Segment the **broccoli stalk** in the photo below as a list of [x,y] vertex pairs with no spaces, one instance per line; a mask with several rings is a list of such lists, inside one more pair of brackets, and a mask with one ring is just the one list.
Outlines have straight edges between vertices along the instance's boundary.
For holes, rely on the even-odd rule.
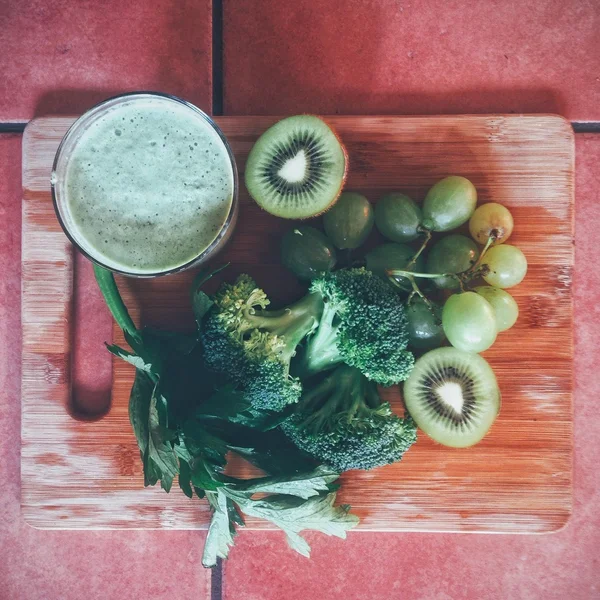
[[[332,302],[325,302],[323,312],[318,327],[308,341],[298,362],[298,366],[303,376],[309,377],[319,372],[333,368],[342,361],[342,356],[337,344],[339,326],[339,319],[336,319],[339,307],[334,306]],[[335,319],[338,323],[334,326]]]
[[287,372],[289,372],[289,364],[298,346],[306,336],[314,330],[318,323],[323,308],[323,304],[320,296],[314,293],[309,293],[300,300],[290,306],[280,310],[272,311],[261,309],[255,309],[253,303],[258,299],[251,297],[243,310],[243,319],[241,323],[240,333],[245,336],[250,332],[249,340],[256,346],[262,346],[265,341],[272,340],[273,348],[282,363],[286,365]]
[[388,403],[381,400],[375,383],[367,379],[358,369],[342,364],[310,389],[306,389],[291,415],[281,425],[282,430],[299,449],[339,471],[355,469],[368,469],[398,461],[404,453],[416,440],[416,426],[410,417],[401,419],[393,413]]
[[349,423],[353,418],[363,419],[368,418],[372,409],[378,408],[381,402],[374,383],[369,381],[355,368],[342,366],[330,376],[305,393],[302,398],[302,405],[299,410],[307,415],[303,422],[303,427],[313,433],[327,428],[333,413],[344,423]]

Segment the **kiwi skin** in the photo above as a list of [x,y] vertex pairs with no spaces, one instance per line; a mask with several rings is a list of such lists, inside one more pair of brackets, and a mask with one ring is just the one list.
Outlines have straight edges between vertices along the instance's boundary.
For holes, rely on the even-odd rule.
[[[478,355],[461,351],[451,347],[442,347],[428,352],[418,359],[409,377],[404,384],[403,395],[406,408],[420,429],[436,442],[449,447],[462,448],[471,446],[479,442],[487,433],[498,415],[501,404],[501,394],[494,373],[487,361]],[[428,376],[439,381],[442,369],[460,369],[462,368],[473,369],[470,374],[472,383],[470,391],[479,399],[477,411],[471,411],[474,416],[474,425],[452,426],[447,416],[432,408],[433,403],[427,400],[428,392],[421,387],[424,378]],[[463,393],[468,394],[463,386]],[[444,407],[448,413],[448,407]]]

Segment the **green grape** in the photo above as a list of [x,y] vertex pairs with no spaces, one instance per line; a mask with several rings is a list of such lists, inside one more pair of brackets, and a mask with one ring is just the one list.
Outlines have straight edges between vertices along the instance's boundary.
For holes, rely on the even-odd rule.
[[373,208],[367,198],[360,194],[351,192],[344,192],[332,208],[323,215],[323,223],[326,234],[338,249],[355,249],[364,243],[373,228],[374,217]]
[[494,311],[498,332],[504,331],[512,327],[517,320],[519,312],[518,305],[512,296],[507,292],[501,289],[489,286],[480,286],[473,289],[474,291],[486,299],[490,304]]
[[424,201],[422,209],[423,215],[423,227],[432,231],[442,232],[454,229],[469,220],[475,209],[477,198],[476,189],[468,179],[458,176],[450,176],[437,182],[429,191]]
[[513,230],[514,223],[512,215],[507,208],[497,203],[488,203],[480,206],[474,212],[469,221],[469,231],[474,240],[483,245],[486,244],[491,235],[494,237],[493,245],[503,244],[510,236]]
[[[432,248],[427,258],[426,269],[427,273],[460,273],[466,270],[475,263],[479,255],[479,250],[474,241],[465,236],[457,234],[451,234],[438,241]],[[457,279],[450,276],[434,278],[433,282],[436,287],[443,289],[457,289],[460,287]]]
[[431,309],[422,298],[418,296],[414,296],[408,304],[406,309],[406,313],[408,325],[409,342],[409,347],[420,350],[429,350],[441,346],[445,338],[441,320],[441,308],[437,305],[433,304]]
[[450,296],[443,307],[442,316],[442,323],[444,332],[449,342],[455,347],[460,350],[477,353],[486,350],[494,343],[497,334],[496,321],[493,309],[489,302],[474,292],[465,292]]
[[419,228],[421,224],[422,216],[420,207],[409,197],[400,193],[391,193],[384,196],[376,203],[375,210],[375,222],[378,229],[383,236],[392,241],[402,243],[413,241],[420,235]]
[[281,256],[282,264],[300,279],[305,280],[311,280],[321,273],[332,271],[336,263],[336,251],[332,244],[322,232],[310,226],[300,225],[291,229],[283,236],[281,244]]
[[[404,244],[388,243],[376,247],[366,255],[366,268],[388,281],[387,270],[407,270],[421,272],[424,268],[424,258],[420,255],[410,269],[406,268],[408,264],[415,254],[415,250]],[[396,277],[395,279],[401,289],[408,291],[413,290],[410,281],[405,277]]]
[[505,244],[491,247],[486,253],[483,260],[483,264],[488,266],[489,272],[483,276],[484,280],[490,285],[500,288],[510,288],[520,283],[525,277],[527,270],[527,262],[526,258],[521,250],[515,246]]

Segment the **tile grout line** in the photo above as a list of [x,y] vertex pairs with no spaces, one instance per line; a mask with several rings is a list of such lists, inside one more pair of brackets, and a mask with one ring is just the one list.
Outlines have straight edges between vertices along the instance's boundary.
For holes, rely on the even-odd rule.
[[600,133],[600,121],[572,121],[571,124],[573,128],[575,133]]
[[23,122],[0,122],[0,133],[23,133],[24,130],[27,124],[27,120]]
[[223,564],[222,559],[218,558],[217,563],[211,570],[211,579],[210,600],[222,600],[223,596]]
[[223,114],[223,23],[223,0],[212,0],[212,112],[213,116],[218,116]]

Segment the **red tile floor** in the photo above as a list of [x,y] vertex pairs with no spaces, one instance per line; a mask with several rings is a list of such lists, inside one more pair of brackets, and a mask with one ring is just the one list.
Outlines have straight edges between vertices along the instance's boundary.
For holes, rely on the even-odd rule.
[[[223,69],[212,73],[212,4],[207,0],[163,0],[136,3],[111,0],[0,0],[0,331],[0,593],[0,600],[74,600],[84,598],[210,598],[212,575],[201,568],[202,532],[47,532],[31,529],[19,514],[20,342],[20,136],[1,132],[38,114],[79,112],[106,95],[133,89],[155,89],[178,94],[209,110],[214,86],[217,109],[222,89],[227,114],[284,114],[300,111],[358,113],[559,112],[598,134],[577,134],[575,313],[576,350],[574,508],[571,522],[559,533],[541,536],[352,533],[345,542],[312,534],[313,558],[309,561],[290,552],[279,532],[242,532],[224,568],[222,597],[231,600],[253,600],[321,598],[325,600],[585,599],[600,598],[600,421],[594,413],[600,392],[598,337],[600,333],[600,275],[594,268],[600,258],[595,238],[600,225],[600,4],[595,0],[543,0],[529,3],[489,0],[471,4],[441,0],[329,0],[223,2],[223,30],[216,29],[216,59],[223,53]],[[212,598],[222,596],[215,584]]]
[[299,0],[292,3],[279,0],[246,0],[240,4],[225,2],[224,39],[224,108],[228,114],[286,114],[310,111],[322,114],[392,113],[397,114],[548,112],[561,114],[573,120],[600,120],[600,12],[597,0],[536,0],[530,3],[513,0],[484,0],[477,2],[442,0]]
[[153,0],[149,2],[124,2],[120,0],[0,0],[0,64],[3,70],[0,85],[0,122],[25,121],[40,114],[74,114],[109,96],[132,90],[157,90],[181,96],[210,111],[212,82],[211,59],[211,0]]

